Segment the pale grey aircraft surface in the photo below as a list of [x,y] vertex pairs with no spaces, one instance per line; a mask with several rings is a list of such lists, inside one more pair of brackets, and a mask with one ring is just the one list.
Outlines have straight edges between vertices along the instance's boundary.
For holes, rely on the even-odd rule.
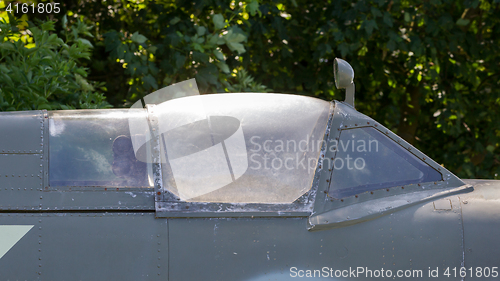
[[354,108],[354,73],[347,62],[336,58],[334,69],[337,88],[346,88],[346,102],[331,102],[295,95],[250,93],[198,95],[196,85],[191,81],[148,96],[130,109],[0,112],[0,280],[250,280],[387,280],[398,279],[439,280],[500,280],[500,182],[491,180],[462,180],[377,122]]

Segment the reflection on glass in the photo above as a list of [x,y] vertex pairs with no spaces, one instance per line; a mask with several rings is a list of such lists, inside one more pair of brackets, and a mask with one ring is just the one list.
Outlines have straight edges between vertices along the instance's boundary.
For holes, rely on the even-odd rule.
[[329,194],[333,197],[338,199],[373,190],[402,185],[413,184],[427,182],[438,181],[442,179],[441,174],[395,142],[375,129],[370,127],[364,128],[342,130],[339,142],[334,144],[329,148],[337,150],[336,156],[333,162],[328,164],[332,169],[332,179],[329,190]]
[[72,110],[50,112],[49,127],[49,178],[51,186],[103,186],[132,187],[149,186],[146,164],[136,160],[133,152],[128,125],[128,118],[142,118],[144,113],[140,111],[132,113],[127,110]]
[[320,152],[331,103],[309,97],[286,95],[247,93],[240,94],[217,94],[171,100],[155,107],[163,142],[162,151],[164,158],[162,162],[164,187],[184,201],[197,202],[258,203],[291,203],[308,191],[311,187]]

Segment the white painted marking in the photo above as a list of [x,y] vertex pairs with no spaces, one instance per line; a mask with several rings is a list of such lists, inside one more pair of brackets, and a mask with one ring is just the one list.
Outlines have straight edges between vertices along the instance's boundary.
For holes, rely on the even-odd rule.
[[26,234],[34,225],[0,225],[0,259]]

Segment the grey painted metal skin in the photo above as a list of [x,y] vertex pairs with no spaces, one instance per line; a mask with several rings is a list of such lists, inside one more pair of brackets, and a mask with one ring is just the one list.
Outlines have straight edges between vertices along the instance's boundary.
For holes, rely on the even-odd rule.
[[[322,154],[311,189],[307,194],[290,204],[213,204],[207,208],[206,204],[191,202],[169,202],[159,181],[154,188],[49,187],[48,113],[43,111],[0,113],[0,226],[27,225],[33,226],[0,260],[0,280],[293,280],[293,271],[321,270],[325,267],[340,271],[360,267],[372,270],[423,270],[423,277],[417,279],[475,280],[479,278],[452,276],[443,279],[444,268],[500,267],[500,245],[497,241],[500,234],[500,181],[461,180],[375,121],[342,102],[334,101],[332,105],[330,120],[325,132],[325,139],[338,139],[342,131],[362,127],[371,127],[381,132],[442,174],[442,181],[386,188],[358,194],[338,200],[330,196],[331,169],[324,160],[335,158],[335,153],[326,148]],[[439,268],[440,278],[430,278],[428,268]],[[357,279],[373,280],[361,274]],[[356,279],[351,278],[329,278],[335,280]]]

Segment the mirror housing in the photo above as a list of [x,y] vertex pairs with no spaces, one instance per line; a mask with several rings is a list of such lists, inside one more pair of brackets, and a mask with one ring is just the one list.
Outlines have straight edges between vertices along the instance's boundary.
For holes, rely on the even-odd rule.
[[335,58],[334,63],[334,72],[335,84],[337,89],[346,89],[346,97],[345,102],[354,108],[354,95],[355,87],[353,82],[354,74],[353,69],[350,64],[343,60],[339,58]]

